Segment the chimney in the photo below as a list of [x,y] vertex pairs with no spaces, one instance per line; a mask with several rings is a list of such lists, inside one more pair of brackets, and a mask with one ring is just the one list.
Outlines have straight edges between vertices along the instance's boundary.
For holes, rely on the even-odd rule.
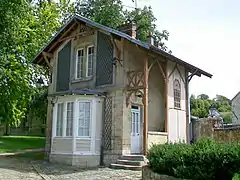
[[119,27],[118,26],[119,31],[120,31],[127,34],[133,38],[136,39],[136,32],[137,28],[135,23],[131,22],[126,22],[126,23],[122,25]]
[[147,36],[148,44],[154,46],[154,39],[152,35],[151,31],[149,31],[149,35]]

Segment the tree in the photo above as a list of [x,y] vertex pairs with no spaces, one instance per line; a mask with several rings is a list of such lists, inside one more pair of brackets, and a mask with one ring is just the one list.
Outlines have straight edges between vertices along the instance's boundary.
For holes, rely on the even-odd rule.
[[115,29],[123,23],[125,19],[124,20],[123,10],[122,1],[118,0],[85,0],[81,1],[76,1],[76,6],[78,14],[79,14],[96,22],[101,24]]
[[209,99],[209,96],[205,94],[200,94],[198,97],[198,99],[206,100]]
[[112,28],[116,29],[125,22],[130,21],[137,25],[137,39],[146,42],[150,32],[151,32],[155,42],[155,45],[165,51],[172,53],[168,49],[165,43],[168,39],[169,33],[166,29],[161,32],[157,30],[155,22],[157,20],[152,11],[152,8],[146,6],[142,9],[135,9],[130,11],[128,10],[123,10],[122,0],[84,0],[82,1],[77,1],[76,6],[78,10],[77,12],[81,15],[101,24]]
[[190,100],[190,105],[191,115],[203,118],[208,116],[209,107],[212,105],[219,111],[223,118],[224,122],[231,122],[231,105],[229,99],[224,96],[220,95],[217,95],[216,98],[210,99],[209,100],[209,96],[205,94],[200,94],[196,99],[194,95],[191,95]]
[[164,30],[161,32],[156,29],[156,26],[155,21],[157,20],[152,11],[152,8],[150,7],[144,6],[144,8],[142,9],[136,9],[132,11],[126,11],[125,14],[126,14],[125,18],[128,20],[135,22],[137,25],[137,38],[142,41],[147,41],[147,35],[148,37],[150,32],[151,33],[154,39],[155,43],[155,45],[165,51],[168,49],[163,41],[168,40],[169,34],[169,32],[165,30]]
[[[30,61],[37,52],[56,31],[64,20],[61,16],[67,14],[64,12],[71,13],[69,10],[74,4],[68,4],[63,0],[58,3],[48,0],[37,1],[21,0],[2,0],[0,3],[0,40],[0,100],[0,119],[6,124],[6,128],[10,125],[19,125],[26,115],[29,104],[38,91],[35,86],[36,78],[40,75],[44,76],[47,74],[45,69],[31,65]],[[5,134],[8,134],[7,128]]]
[[149,31],[152,30],[156,41],[161,48],[167,50],[163,40],[167,40],[168,36],[167,30],[161,33],[156,30],[156,25],[154,24],[156,20],[150,7],[145,7],[141,10],[124,11],[121,0],[70,0],[61,0],[57,1],[51,0],[0,0],[0,7],[0,68],[0,120],[7,125],[19,125],[24,118],[25,120],[29,112],[37,116],[46,109],[46,103],[44,93],[35,86],[38,77],[43,76],[48,80],[48,70],[38,66],[34,66],[29,62],[36,54],[58,30],[60,26],[64,24],[73,14],[77,12],[82,15],[104,25],[111,27],[115,29],[125,21],[130,18],[136,22],[138,26],[138,39],[145,41]]

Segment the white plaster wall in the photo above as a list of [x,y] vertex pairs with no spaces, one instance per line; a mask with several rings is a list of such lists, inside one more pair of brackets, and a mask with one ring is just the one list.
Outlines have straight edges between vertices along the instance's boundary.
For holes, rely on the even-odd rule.
[[[169,78],[168,85],[168,127],[169,141],[172,142],[177,142],[182,141],[186,142],[186,98],[185,81],[186,77],[185,72],[185,68],[181,66],[178,65],[179,72],[176,68],[173,72],[174,66],[175,68],[175,63],[169,61],[167,65],[167,73]],[[174,106],[174,97],[173,84],[175,79],[178,79],[181,85],[181,108],[179,109],[175,109]]]
[[232,123],[235,124],[240,124],[240,92],[232,101]]

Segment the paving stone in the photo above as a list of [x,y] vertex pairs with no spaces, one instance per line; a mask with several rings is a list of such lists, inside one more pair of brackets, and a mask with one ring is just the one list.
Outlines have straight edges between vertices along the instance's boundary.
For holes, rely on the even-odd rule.
[[[45,176],[47,179],[58,180],[111,180],[141,180],[141,172],[137,171],[123,170],[118,170],[106,168],[90,169],[81,169],[77,167],[68,166],[59,164],[55,164],[49,163],[45,161],[35,161],[31,162],[29,159],[2,157],[0,160],[0,180],[18,180],[22,179],[27,180],[43,180]],[[44,175],[43,177],[39,174]]]

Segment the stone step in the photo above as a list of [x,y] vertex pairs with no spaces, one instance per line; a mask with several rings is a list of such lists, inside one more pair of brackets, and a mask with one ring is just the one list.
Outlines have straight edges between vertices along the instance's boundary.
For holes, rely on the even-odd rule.
[[126,170],[141,171],[142,170],[142,166],[136,166],[130,165],[116,164],[111,164],[111,166],[110,167],[114,169],[122,169]]
[[141,166],[145,163],[142,161],[138,161],[130,160],[122,159],[118,159],[117,162],[117,164],[128,165],[137,166]]
[[123,160],[140,161],[145,161],[146,160],[145,156],[141,155],[123,155],[119,158]]

